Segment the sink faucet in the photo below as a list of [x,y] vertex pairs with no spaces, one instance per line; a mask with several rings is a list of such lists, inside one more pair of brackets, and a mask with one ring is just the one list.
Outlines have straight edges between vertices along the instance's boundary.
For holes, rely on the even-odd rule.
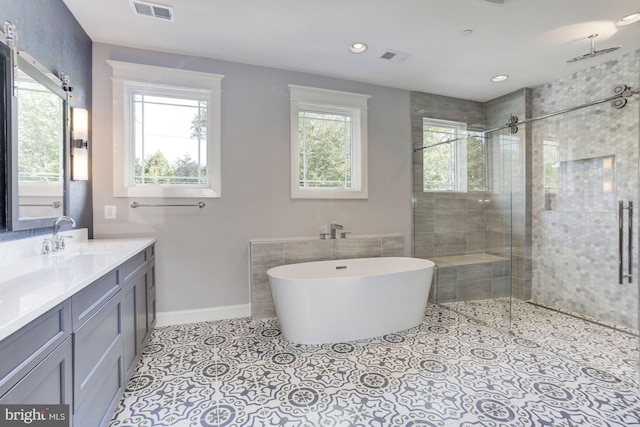
[[43,241],[41,253],[46,254],[53,252],[58,252],[64,250],[66,246],[64,239],[67,238],[72,238],[72,236],[63,236],[59,234],[59,227],[61,223],[65,222],[69,222],[72,227],[76,227],[76,223],[74,219],[68,216],[59,216],[54,223],[53,238],[47,238]]
[[330,224],[331,235],[331,239],[337,239],[337,230],[342,230],[343,228],[343,226],[335,223],[331,223],[333,224]]
[[72,225],[71,226],[75,228],[76,224],[75,220],[71,217],[67,216],[60,216],[55,220],[54,225],[54,229],[53,234],[54,238],[58,238],[58,234],[59,226],[62,222],[68,222]]

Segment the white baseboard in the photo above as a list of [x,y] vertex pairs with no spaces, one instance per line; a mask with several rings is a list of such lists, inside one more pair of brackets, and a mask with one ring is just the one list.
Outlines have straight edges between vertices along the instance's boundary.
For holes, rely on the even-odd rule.
[[250,304],[243,304],[241,305],[216,307],[200,309],[184,310],[165,312],[158,312],[156,325],[157,327],[218,320],[238,318],[247,317],[251,317],[251,308]]

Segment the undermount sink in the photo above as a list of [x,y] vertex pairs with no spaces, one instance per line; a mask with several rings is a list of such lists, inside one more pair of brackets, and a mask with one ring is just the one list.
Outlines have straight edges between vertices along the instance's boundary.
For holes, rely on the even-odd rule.
[[56,258],[69,259],[79,256],[83,256],[110,255],[122,248],[120,245],[105,243],[94,244],[90,243],[81,243],[83,244],[70,245],[64,250],[57,252],[48,254],[48,256]]

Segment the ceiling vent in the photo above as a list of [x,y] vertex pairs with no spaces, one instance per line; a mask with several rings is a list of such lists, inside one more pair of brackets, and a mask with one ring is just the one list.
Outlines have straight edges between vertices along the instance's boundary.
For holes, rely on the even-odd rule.
[[380,57],[380,59],[385,60],[389,62],[395,63],[399,63],[403,62],[411,56],[411,54],[396,51],[388,50],[387,51],[383,53]]
[[160,20],[173,22],[174,20],[173,8],[169,6],[162,5],[138,0],[130,0],[131,9],[138,15],[158,19]]

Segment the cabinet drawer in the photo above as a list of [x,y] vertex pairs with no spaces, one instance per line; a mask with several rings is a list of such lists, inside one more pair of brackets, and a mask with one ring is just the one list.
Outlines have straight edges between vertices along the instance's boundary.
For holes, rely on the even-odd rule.
[[121,313],[121,307],[120,294],[119,293],[74,333],[74,407],[79,407],[88,395],[94,390],[102,387],[98,374],[107,354],[115,350],[119,353],[121,360],[122,350],[122,341],[120,317]]
[[99,366],[96,368],[93,376],[95,380],[92,387],[86,390],[86,395],[84,401],[78,406],[74,406],[74,415],[73,420],[74,426],[79,426],[104,427],[108,426],[123,393],[124,389],[124,381],[122,352],[120,347],[116,346],[111,348],[104,356]]
[[131,258],[122,265],[121,267],[123,282],[126,282],[138,272],[140,268],[146,264],[147,260],[147,252],[148,251],[144,250]]
[[0,399],[1,404],[71,404],[72,394],[72,340],[69,336],[65,341],[52,352],[4,395]]
[[120,287],[119,272],[117,269],[110,272],[79,292],[71,298],[73,317],[73,330],[76,330],[107,303],[110,298],[117,293]]
[[68,300],[46,313],[0,342],[0,397],[4,394],[69,336],[71,332],[71,307]]

